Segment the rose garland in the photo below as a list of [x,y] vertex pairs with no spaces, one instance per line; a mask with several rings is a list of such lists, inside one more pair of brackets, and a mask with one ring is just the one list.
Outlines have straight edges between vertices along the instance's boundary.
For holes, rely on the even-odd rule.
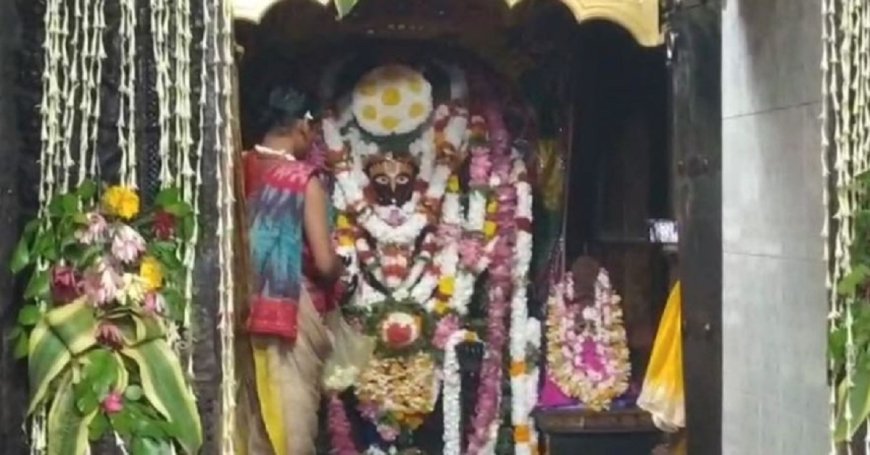
[[509,181],[511,166],[509,155],[495,156],[490,182],[496,188],[497,210],[489,214],[490,224],[500,220],[499,238],[493,250],[488,291],[487,320],[487,351],[481,369],[481,380],[478,389],[478,401],[471,427],[473,431],[469,438],[468,454],[473,455],[487,451],[487,446],[494,443],[498,428],[497,416],[501,398],[502,360],[504,346],[507,336],[505,332],[505,317],[510,309],[510,297],[513,285],[512,264],[512,251],[515,245],[516,231],[514,220],[516,209],[516,190]]
[[548,303],[547,342],[548,374],[565,394],[579,400],[590,409],[598,411],[609,408],[611,401],[627,390],[630,373],[629,353],[620,305],[620,298],[612,289],[607,272],[602,267],[595,282],[595,301],[593,305],[581,309],[572,304],[574,296],[574,282],[569,274],[554,288]]

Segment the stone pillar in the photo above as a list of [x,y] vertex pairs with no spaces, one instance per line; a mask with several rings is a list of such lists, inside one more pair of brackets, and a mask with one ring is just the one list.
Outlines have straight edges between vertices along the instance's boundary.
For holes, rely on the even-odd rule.
[[827,453],[826,325],[825,268],[823,260],[823,184],[820,153],[821,33],[820,3],[816,0],[727,0],[723,13],[722,75],[723,179],[723,297],[724,355],[723,400],[723,453],[740,455],[771,454],[813,455]]

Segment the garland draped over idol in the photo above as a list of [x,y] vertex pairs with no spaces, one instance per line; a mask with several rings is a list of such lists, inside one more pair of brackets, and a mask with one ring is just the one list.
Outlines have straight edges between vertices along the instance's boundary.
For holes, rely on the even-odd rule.
[[[206,133],[214,130],[219,172],[231,172],[232,131],[230,127],[231,5],[221,0],[204,0],[194,7],[189,0],[150,0],[145,6],[132,0],[47,0],[44,15],[45,30],[42,85],[39,208],[37,218],[27,224],[9,266],[26,280],[25,302],[13,332],[16,355],[27,359],[30,388],[30,416],[31,454],[87,454],[89,443],[108,435],[126,453],[198,452],[204,438],[190,381],[193,369],[189,333],[197,241],[202,158],[211,151]],[[139,191],[142,177],[139,129],[148,104],[142,98],[138,33],[144,19],[150,23],[151,48],[156,68],[156,108],[159,114],[159,193],[149,194]],[[101,168],[101,157],[112,151],[97,150],[107,103],[112,103],[120,164],[116,172]],[[231,219],[232,202],[231,179],[216,178],[225,185],[217,202],[222,221]],[[203,42],[192,43],[191,15],[194,10],[202,10]],[[117,74],[117,98],[106,98],[103,79],[107,70]],[[228,282],[231,247],[226,240],[220,244],[223,282]],[[223,286],[220,303],[225,318],[232,318],[231,286]],[[192,58],[199,58],[199,99],[194,99],[194,77],[190,72]],[[110,8],[118,14],[117,33],[109,34],[106,13]],[[230,390],[223,393],[224,410],[232,407]],[[224,351],[230,352],[232,339],[224,340]],[[114,52],[106,52],[109,41],[115,41]],[[219,231],[233,229],[230,220]],[[212,70],[216,82],[207,85]],[[232,378],[232,367],[223,371]],[[215,118],[216,129],[207,120]],[[201,106],[194,116],[193,105]]]
[[[540,327],[536,320],[528,317],[526,290],[531,253],[532,194],[523,158],[513,146],[498,104],[491,99],[470,109],[464,98],[469,92],[464,71],[451,67],[451,100],[433,100],[431,83],[417,70],[401,65],[387,65],[370,70],[357,84],[349,100],[343,100],[323,123],[324,153],[336,179],[333,199],[337,214],[337,249],[349,264],[346,274],[356,278],[357,286],[344,310],[349,319],[375,342],[370,359],[362,365],[333,369],[324,382],[334,396],[329,407],[333,450],[343,454],[357,453],[338,393],[352,387],[359,402],[358,410],[377,430],[383,444],[364,448],[368,454],[396,448],[434,409],[439,393],[443,401],[445,454],[493,453],[501,421],[502,375],[510,374],[511,394],[510,415],[516,454],[536,453],[537,437],[530,414],[536,400],[537,372],[526,360],[530,350],[538,349]],[[460,343],[483,343],[484,349],[477,400],[465,446],[462,441],[459,368],[455,348]],[[406,199],[389,205],[379,202],[373,186],[386,183],[384,174],[372,179],[369,169],[402,167],[408,175],[396,177],[411,187]],[[488,281],[481,297],[486,327],[479,333],[468,326],[469,306],[475,296],[475,285],[486,271]],[[401,150],[383,138],[407,137],[407,147]],[[510,356],[506,370],[503,351]]]
[[[870,149],[866,146],[870,136],[870,14],[870,5],[858,0],[822,0],[823,35],[822,136],[822,161],[826,182],[825,203],[828,209],[824,233],[829,270],[828,281],[830,311],[829,318],[829,368],[833,379],[830,397],[831,413],[831,436],[830,453],[851,453],[852,444],[842,444],[851,440],[870,415],[870,371],[866,366],[870,358],[870,293],[870,191]],[[870,432],[864,440],[864,449],[870,449]]]

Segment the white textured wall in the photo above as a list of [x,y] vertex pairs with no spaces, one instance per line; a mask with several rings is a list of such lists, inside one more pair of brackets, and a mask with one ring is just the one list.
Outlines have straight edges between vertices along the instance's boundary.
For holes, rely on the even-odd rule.
[[825,385],[826,309],[824,290],[823,239],[820,235],[823,218],[820,148],[820,0],[725,0],[722,25],[723,169],[723,306],[724,337],[723,450],[724,455],[821,455],[827,453],[827,390]]

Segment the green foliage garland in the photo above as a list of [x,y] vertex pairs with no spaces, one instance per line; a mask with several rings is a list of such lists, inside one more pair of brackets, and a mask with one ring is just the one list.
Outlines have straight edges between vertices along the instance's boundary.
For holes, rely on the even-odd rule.
[[29,275],[17,326],[13,330],[16,356],[27,359],[30,390],[29,413],[47,405],[48,455],[79,455],[88,452],[88,441],[98,440],[110,431],[122,437],[132,454],[166,453],[174,446],[189,454],[197,453],[202,443],[202,429],[191,388],[171,347],[172,325],[181,321],[187,303],[184,298],[186,273],[178,251],[192,235],[194,222],[192,210],[174,187],[159,193],[152,211],[140,214],[138,194],[132,189],[116,186],[101,190],[94,182],[86,181],[72,191],[54,196],[43,215],[27,224],[10,265],[13,273]]

